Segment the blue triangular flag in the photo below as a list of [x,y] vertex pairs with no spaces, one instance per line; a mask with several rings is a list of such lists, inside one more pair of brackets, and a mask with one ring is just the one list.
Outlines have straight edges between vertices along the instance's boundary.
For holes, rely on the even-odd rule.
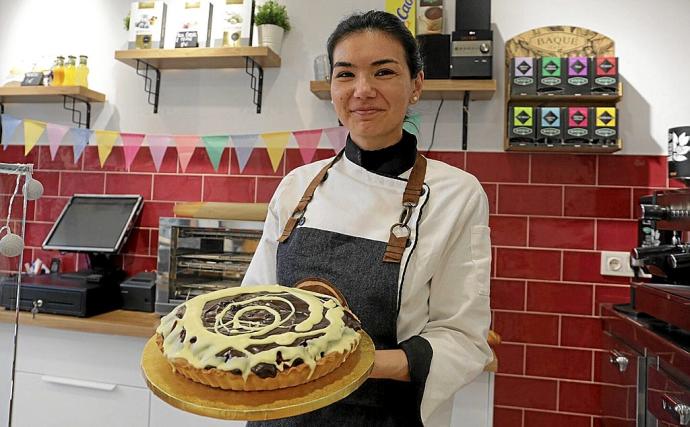
[[81,128],[72,128],[72,132],[74,133],[75,137],[75,143],[73,147],[74,153],[74,162],[76,163],[82,154],[85,148],[88,143],[92,133],[91,129]]
[[1,115],[2,137],[2,143],[3,149],[6,149],[9,144],[12,137],[17,127],[21,124],[22,120],[12,116],[5,114]]
[[240,171],[242,173],[257,142],[258,142],[259,136],[258,134],[248,134],[244,135],[232,135],[231,137],[233,146],[235,150],[238,160]]

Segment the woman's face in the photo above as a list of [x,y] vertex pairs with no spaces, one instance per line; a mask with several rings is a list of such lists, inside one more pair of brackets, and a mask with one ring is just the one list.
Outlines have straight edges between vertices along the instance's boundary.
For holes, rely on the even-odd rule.
[[338,42],[333,51],[333,73],[331,81],[331,95],[336,112],[343,125],[349,129],[352,139],[361,148],[367,150],[377,150],[397,143],[402,135],[402,126],[409,103],[415,103],[421,91],[423,79],[423,72],[412,80],[402,45],[395,39],[385,33],[377,31],[362,31],[350,35]]

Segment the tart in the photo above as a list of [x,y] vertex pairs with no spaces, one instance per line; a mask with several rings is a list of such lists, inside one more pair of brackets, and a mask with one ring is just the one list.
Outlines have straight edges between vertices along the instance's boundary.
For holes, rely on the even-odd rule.
[[210,386],[225,389],[250,391],[271,390],[300,385],[324,376],[339,367],[358,346],[361,326],[356,317],[334,296],[302,289],[268,285],[224,289],[198,296],[180,305],[163,317],[156,333],[156,343],[175,371],[194,381]]

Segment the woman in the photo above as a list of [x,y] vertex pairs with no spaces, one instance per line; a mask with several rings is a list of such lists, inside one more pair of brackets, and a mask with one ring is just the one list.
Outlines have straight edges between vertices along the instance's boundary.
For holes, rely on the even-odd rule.
[[417,154],[415,137],[401,129],[408,106],[418,101],[424,80],[417,43],[398,18],[385,12],[372,11],[351,16],[340,23],[327,42],[328,54],[332,65],[331,96],[339,119],[350,132],[344,150],[334,158],[302,166],[285,177],[271,200],[262,238],[244,281],[245,285],[275,283],[290,287],[307,278],[322,278],[338,287],[376,345],[375,363],[370,377],[361,388],[340,402],[301,416],[249,425],[294,426],[357,426],[448,425],[454,392],[477,376],[492,357],[486,340],[490,321],[489,300],[490,249],[487,199],[477,179],[465,172]]

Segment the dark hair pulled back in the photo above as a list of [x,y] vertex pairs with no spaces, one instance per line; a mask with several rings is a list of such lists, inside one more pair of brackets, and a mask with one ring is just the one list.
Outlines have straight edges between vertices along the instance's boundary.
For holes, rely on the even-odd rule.
[[414,79],[422,69],[423,65],[418,45],[415,39],[399,18],[394,15],[387,12],[375,10],[362,13],[356,13],[347,17],[340,22],[327,41],[327,51],[332,72],[333,56],[333,52],[337,44],[343,39],[352,34],[365,31],[380,31],[394,38],[400,43],[404,50],[410,75]]

